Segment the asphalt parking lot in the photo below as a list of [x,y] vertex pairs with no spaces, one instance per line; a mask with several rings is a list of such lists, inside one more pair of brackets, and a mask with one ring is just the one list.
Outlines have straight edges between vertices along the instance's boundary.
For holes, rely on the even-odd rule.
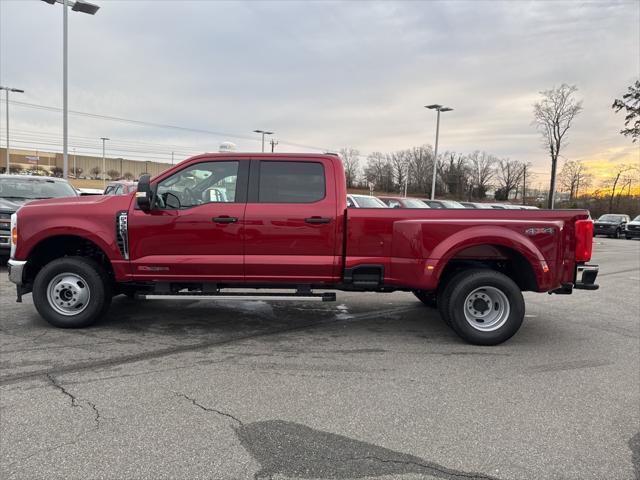
[[597,238],[594,259],[600,266],[600,291],[561,296],[528,293],[525,325],[513,339],[497,348],[465,345],[437,317],[410,294],[338,294],[338,302],[328,304],[185,302],[136,302],[123,297],[115,298],[109,316],[97,326],[86,330],[60,330],[49,326],[36,314],[29,295],[18,305],[4,267],[0,273],[0,477],[7,479],[161,479],[165,478],[258,479],[372,478],[377,479],[640,479],[640,242]]

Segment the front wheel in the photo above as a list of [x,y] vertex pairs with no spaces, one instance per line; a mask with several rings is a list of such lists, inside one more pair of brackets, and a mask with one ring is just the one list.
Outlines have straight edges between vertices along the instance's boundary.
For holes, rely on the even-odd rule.
[[447,287],[446,313],[451,327],[460,337],[470,343],[480,345],[497,345],[511,338],[518,330],[523,322],[525,307],[523,296],[517,284],[507,276],[499,272],[486,269],[476,269],[468,271],[463,275],[458,275],[451,279],[450,283]]
[[52,261],[43,267],[36,276],[33,287],[33,299],[35,307],[43,318],[52,325],[63,328],[79,328],[89,326],[99,319],[108,309],[111,299],[111,282],[103,267],[93,260],[82,257],[64,257]]

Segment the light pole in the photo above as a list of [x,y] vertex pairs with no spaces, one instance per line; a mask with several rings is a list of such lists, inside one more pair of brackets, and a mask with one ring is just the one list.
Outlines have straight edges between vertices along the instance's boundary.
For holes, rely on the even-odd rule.
[[58,3],[63,4],[63,178],[68,178],[68,59],[68,19],[67,21],[68,12],[67,7],[71,7],[71,10],[74,11],[93,15],[98,11],[100,7],[83,0],[76,0],[75,2],[71,0],[41,0],[51,5]]
[[262,138],[262,151],[264,154],[265,148],[265,135],[273,135],[274,133],[275,132],[266,131],[257,129],[257,130],[252,131],[255,133],[261,134]]
[[0,90],[5,90],[6,94],[6,173],[9,174],[10,172],[10,157],[9,150],[10,146],[9,135],[9,92],[24,93],[24,90],[13,88],[8,87],[0,86]]
[[432,178],[431,199],[432,201],[435,197],[436,176],[437,168],[437,162],[439,130],[440,116],[440,112],[446,112],[451,111],[454,109],[447,107],[438,104],[426,105],[425,108],[430,109],[435,109],[437,112],[437,121],[435,142],[433,174]]
[[102,168],[103,184],[103,188],[106,187],[106,174],[105,170],[106,170],[105,149],[105,142],[110,139],[106,137],[101,137],[102,143]]

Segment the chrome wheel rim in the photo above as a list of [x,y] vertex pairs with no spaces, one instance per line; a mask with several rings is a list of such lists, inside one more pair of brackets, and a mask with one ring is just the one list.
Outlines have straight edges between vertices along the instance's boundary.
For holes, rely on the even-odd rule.
[[55,276],[49,283],[47,289],[47,299],[51,307],[58,313],[62,315],[69,316],[78,315],[86,309],[90,300],[90,290],[86,281],[80,275],[73,273],[67,272]]
[[477,288],[470,293],[466,298],[463,306],[465,319],[470,326],[479,331],[485,332],[494,331],[502,327],[506,322],[510,313],[510,305],[507,296],[500,290],[494,287],[486,286]]

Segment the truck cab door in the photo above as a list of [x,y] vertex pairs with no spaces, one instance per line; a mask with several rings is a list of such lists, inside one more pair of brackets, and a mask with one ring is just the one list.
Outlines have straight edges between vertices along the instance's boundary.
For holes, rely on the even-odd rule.
[[191,164],[159,181],[151,210],[145,213],[134,205],[130,210],[128,223],[131,272],[134,280],[145,281],[223,281],[240,282],[244,280],[243,258],[244,220],[249,164],[249,160],[215,160],[205,159],[201,162]]
[[302,155],[300,159],[286,158],[271,160],[252,160],[247,207],[245,213],[245,280],[250,283],[280,282],[305,284],[334,283],[338,281],[337,273],[340,257],[337,249],[336,194],[333,166],[327,159],[306,159]]

